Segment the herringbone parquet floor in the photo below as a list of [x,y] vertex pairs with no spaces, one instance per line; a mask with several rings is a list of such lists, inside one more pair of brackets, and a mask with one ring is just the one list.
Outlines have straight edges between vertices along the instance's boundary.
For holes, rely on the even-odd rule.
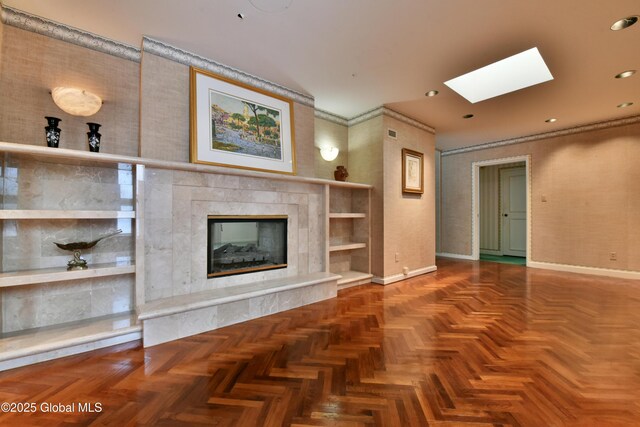
[[529,269],[519,266],[479,262],[464,262],[440,259],[438,272],[387,286],[367,285],[342,291],[338,298],[147,349],[133,343],[0,374],[0,401],[64,403],[101,402],[101,413],[72,413],[0,414],[2,425],[153,425],[282,426],[286,425],[363,426],[627,426],[640,425],[640,286],[638,282]]

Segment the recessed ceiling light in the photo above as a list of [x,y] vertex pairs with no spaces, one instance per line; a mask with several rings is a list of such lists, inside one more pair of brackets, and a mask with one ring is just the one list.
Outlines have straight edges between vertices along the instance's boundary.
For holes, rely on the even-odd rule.
[[617,108],[625,108],[630,106],[633,105],[633,102],[627,102],[617,105]]
[[435,90],[431,90],[427,92],[426,91],[425,96],[429,97],[433,97],[439,94],[439,91]]
[[555,118],[550,118],[544,121],[547,123],[553,123],[557,121],[557,119]]
[[631,76],[635,74],[636,72],[636,70],[627,70],[616,75],[615,78],[618,79],[626,78]]
[[474,117],[474,115],[472,114],[467,114],[461,117],[464,119],[469,119]]
[[614,31],[618,31],[624,29],[625,29],[635,24],[638,20],[638,16],[630,16],[625,18],[624,18],[617,21],[613,23],[613,24],[610,28]]
[[496,62],[448,81],[444,83],[472,103],[478,102],[554,79],[536,47],[528,50]]

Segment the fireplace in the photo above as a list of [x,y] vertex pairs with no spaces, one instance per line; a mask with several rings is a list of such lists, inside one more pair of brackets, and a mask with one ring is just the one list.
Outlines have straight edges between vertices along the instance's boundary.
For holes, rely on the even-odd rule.
[[287,267],[287,216],[208,216],[208,277],[219,277]]

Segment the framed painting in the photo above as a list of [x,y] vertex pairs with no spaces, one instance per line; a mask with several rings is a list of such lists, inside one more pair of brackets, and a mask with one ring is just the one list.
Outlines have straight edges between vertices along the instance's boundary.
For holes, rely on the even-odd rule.
[[402,193],[411,193],[424,194],[424,188],[423,153],[404,148],[402,150]]
[[293,112],[293,104],[291,100],[270,92],[252,87],[203,70],[191,67],[190,74],[191,98],[190,102],[191,132],[190,161],[194,163],[205,164],[295,175],[296,169]]

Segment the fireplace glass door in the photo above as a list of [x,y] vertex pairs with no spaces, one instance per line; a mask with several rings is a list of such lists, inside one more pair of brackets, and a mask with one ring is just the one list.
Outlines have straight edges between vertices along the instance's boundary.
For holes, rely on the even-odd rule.
[[208,216],[208,277],[218,277],[287,267],[287,216]]

